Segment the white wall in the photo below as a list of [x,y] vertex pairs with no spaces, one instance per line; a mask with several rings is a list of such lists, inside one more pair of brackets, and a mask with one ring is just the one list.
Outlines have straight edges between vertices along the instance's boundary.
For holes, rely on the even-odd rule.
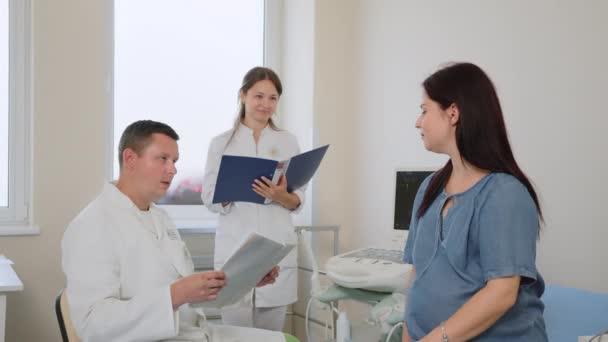
[[[314,65],[314,13],[315,9],[314,2],[308,1],[293,1],[284,3],[282,15],[281,67],[278,71],[282,81],[284,92],[281,97],[279,118],[281,127],[296,135],[302,152],[307,151],[317,146],[313,144],[313,124],[312,120],[313,106],[314,79],[313,75]],[[294,219],[295,225],[307,225],[311,224],[312,206],[312,185],[307,190],[305,204],[301,211]]]
[[[581,3],[569,1],[460,1],[456,2],[372,1],[355,1],[353,50],[345,53],[341,46],[317,43],[320,54],[351,55],[345,62],[355,61],[353,77],[328,89],[319,84],[314,95],[328,98],[353,81],[355,89],[348,99],[354,111],[336,111],[334,121],[346,123],[334,132],[349,145],[346,158],[338,160],[347,164],[338,169],[324,171],[323,179],[333,179],[317,194],[320,204],[337,193],[345,196],[319,207],[319,215],[323,220],[344,222],[350,249],[382,242],[390,236],[393,213],[394,169],[399,168],[441,166],[446,159],[424,150],[414,125],[421,99],[420,83],[442,63],[449,61],[472,61],[483,67],[495,82],[501,99],[515,155],[521,166],[536,185],[541,196],[546,222],[539,244],[538,266],[548,282],[608,292],[608,274],[601,265],[608,257],[606,248],[608,212],[603,208],[608,187],[603,177],[608,172],[608,160],[601,136],[608,123],[603,97],[608,81],[608,44],[608,22],[603,17],[608,11],[608,3],[598,0]],[[325,78],[339,83],[344,69],[331,70],[330,60],[316,70],[326,70]],[[348,220],[333,210],[347,207]],[[319,131],[334,126],[327,120],[327,126],[319,126]],[[317,38],[331,32],[317,32]]]
[[109,110],[108,93],[108,81],[111,63],[111,39],[110,2],[70,0],[40,1],[35,0],[34,7],[34,151],[33,175],[34,179],[34,222],[42,229],[39,236],[0,237],[0,254],[5,254],[15,262],[15,269],[24,284],[24,292],[8,294],[6,341],[61,341],[54,310],[54,299],[58,292],[66,283],[60,267],[60,239],[67,224],[76,214],[101,188],[103,180],[105,143],[104,119]]
[[[285,2],[287,8],[291,7],[291,16],[285,18],[285,22],[292,22],[287,26],[286,35],[286,63],[291,66],[283,70],[285,76],[294,80],[290,85],[292,97],[303,97],[297,102],[306,104],[305,111],[298,110],[303,115],[296,120],[308,120],[297,124],[311,128],[312,144],[315,148],[330,143],[330,147],[314,179],[312,193],[312,225],[326,225],[339,224],[343,226],[343,231],[349,229],[351,220],[348,198],[352,192],[349,186],[350,172],[347,167],[352,164],[354,152],[350,144],[353,132],[351,119],[344,120],[352,110],[352,61],[350,53],[353,49],[353,7],[350,0],[336,0],[328,1],[307,1]],[[319,247],[315,256],[321,265],[331,252],[332,238],[331,233],[323,233],[313,239],[313,246]],[[299,302],[293,306],[295,312],[304,314],[309,291],[307,279],[310,273],[300,271]],[[295,335],[305,342],[303,319],[294,319]],[[315,342],[323,339],[323,331],[313,324],[311,333]],[[348,246],[347,240],[353,235],[347,233],[340,236],[342,246]],[[322,320],[326,317],[313,308],[313,317]],[[300,258],[301,264],[310,265],[305,258]],[[306,39],[300,38],[304,30]],[[301,10],[299,6],[304,6],[306,10]]]

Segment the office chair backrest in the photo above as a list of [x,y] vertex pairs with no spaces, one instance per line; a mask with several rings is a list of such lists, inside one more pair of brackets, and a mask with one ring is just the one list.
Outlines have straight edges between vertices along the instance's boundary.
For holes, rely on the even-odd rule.
[[63,342],[80,342],[78,337],[72,324],[69,311],[69,307],[67,302],[67,298],[63,289],[62,289],[58,295],[55,302],[55,309],[60,330],[62,337]]

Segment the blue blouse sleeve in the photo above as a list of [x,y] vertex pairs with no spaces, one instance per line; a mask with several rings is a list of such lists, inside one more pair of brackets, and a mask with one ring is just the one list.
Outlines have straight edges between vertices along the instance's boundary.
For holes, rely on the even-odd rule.
[[412,213],[410,222],[408,235],[406,243],[404,250],[403,261],[409,264],[413,264],[413,249],[416,238],[417,224],[418,220],[416,216],[418,209],[423,199],[425,191],[434,173],[426,178],[422,183],[418,189],[414,201],[412,209]]
[[479,242],[481,266],[485,280],[519,275],[537,281],[536,256],[536,248],[539,220],[535,203],[524,185],[512,176],[507,176],[498,180],[490,191],[480,207],[479,214]]

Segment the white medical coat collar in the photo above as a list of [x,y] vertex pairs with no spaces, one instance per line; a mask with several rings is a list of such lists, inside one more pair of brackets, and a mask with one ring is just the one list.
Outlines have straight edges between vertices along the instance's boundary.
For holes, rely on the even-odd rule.
[[[127,209],[131,209],[139,214],[143,211],[137,207],[133,201],[116,186],[116,181],[111,181],[106,183],[104,187],[104,193],[108,193],[110,195],[112,202],[122,208]],[[157,210],[154,203],[150,203],[149,207],[149,211]]]
[[[253,136],[254,132],[254,130],[241,122],[239,125],[236,133],[239,135],[248,137]],[[270,127],[271,126],[267,124],[262,130],[260,136],[260,137],[265,135],[269,130],[274,130]]]

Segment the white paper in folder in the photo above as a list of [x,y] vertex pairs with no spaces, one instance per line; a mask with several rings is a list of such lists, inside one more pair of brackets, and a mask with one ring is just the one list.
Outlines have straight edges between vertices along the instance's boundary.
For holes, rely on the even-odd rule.
[[226,274],[227,284],[219,293],[216,300],[189,304],[193,307],[202,307],[221,308],[235,303],[242,299],[255,285],[294,248],[295,244],[282,244],[273,240],[256,233],[250,233],[244,241],[227,260],[221,269]]
[[0,254],[0,265],[11,265],[14,263],[9,259],[5,257],[5,256]]

